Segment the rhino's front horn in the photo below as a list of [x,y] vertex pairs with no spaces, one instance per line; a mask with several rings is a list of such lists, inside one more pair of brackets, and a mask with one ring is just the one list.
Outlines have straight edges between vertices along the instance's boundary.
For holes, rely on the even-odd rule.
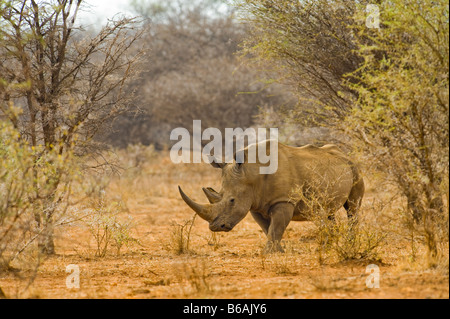
[[182,190],[180,186],[178,186],[179,191],[182,198],[190,208],[194,210],[200,217],[209,222],[210,222],[214,219],[211,212],[211,205],[202,205],[197,203],[188,197]]

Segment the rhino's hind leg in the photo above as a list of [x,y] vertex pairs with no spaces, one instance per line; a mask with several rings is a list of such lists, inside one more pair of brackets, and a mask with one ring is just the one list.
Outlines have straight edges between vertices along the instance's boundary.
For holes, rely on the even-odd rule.
[[363,179],[359,178],[352,188],[348,198],[344,205],[343,205],[347,212],[348,219],[354,221],[352,222],[357,222],[358,216],[358,212],[360,208],[365,190]]
[[281,244],[281,240],[284,233],[289,223],[292,219],[294,212],[294,206],[289,203],[279,203],[270,208],[270,223],[267,234],[268,240],[264,253],[283,252]]

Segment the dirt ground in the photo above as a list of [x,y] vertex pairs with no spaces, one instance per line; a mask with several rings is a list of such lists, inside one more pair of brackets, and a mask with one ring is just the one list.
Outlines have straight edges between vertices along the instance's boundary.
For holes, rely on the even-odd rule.
[[[229,233],[211,233],[206,222],[197,218],[190,229],[189,247],[181,253],[178,248],[181,226],[194,217],[193,213],[184,203],[177,192],[177,186],[181,185],[186,193],[199,201],[207,201],[201,191],[201,186],[210,186],[220,190],[220,173],[207,164],[173,164],[167,156],[152,155],[139,167],[126,170],[120,178],[115,176],[105,191],[110,201],[120,201],[125,207],[119,216],[132,220],[130,232],[137,241],[121,248],[120,255],[112,246],[103,257],[96,256],[96,243],[87,226],[80,222],[57,229],[56,250],[57,254],[43,261],[31,286],[24,290],[26,282],[12,275],[1,275],[0,285],[7,297],[15,298],[289,298],[449,298],[448,262],[434,268],[425,267],[425,249],[417,244],[415,262],[411,257],[411,243],[405,238],[392,236],[381,245],[377,260],[338,261],[332,258],[320,261],[318,257],[315,225],[311,222],[291,222],[284,237],[285,254],[261,254],[266,241],[265,236],[250,214]],[[80,288],[67,288],[66,280],[71,273],[65,271],[68,265],[78,265],[80,282]],[[379,288],[369,288],[366,282],[371,275],[367,267],[370,263],[379,266]],[[383,191],[372,186],[368,188],[365,200],[366,206]],[[189,228],[188,224],[183,229],[185,235]]]

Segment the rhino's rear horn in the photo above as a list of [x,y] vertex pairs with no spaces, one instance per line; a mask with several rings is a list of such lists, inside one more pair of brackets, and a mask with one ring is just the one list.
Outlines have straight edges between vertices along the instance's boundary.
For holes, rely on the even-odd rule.
[[211,204],[217,203],[218,202],[222,200],[222,196],[216,191],[212,188],[210,187],[206,187],[208,188],[202,188],[203,191]]
[[213,216],[211,214],[211,205],[208,204],[206,205],[199,204],[194,201],[187,196],[182,190],[180,186],[178,186],[179,191],[182,198],[190,208],[194,210],[201,218],[209,222],[213,220]]

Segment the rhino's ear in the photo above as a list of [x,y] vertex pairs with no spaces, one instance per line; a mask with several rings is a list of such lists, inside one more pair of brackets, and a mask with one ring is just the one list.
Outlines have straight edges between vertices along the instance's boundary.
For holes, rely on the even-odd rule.
[[237,164],[241,165],[242,164],[246,161],[247,157],[247,150],[240,150],[234,153],[234,159],[236,163]]
[[246,150],[239,150],[241,151],[237,151],[234,155],[235,167],[237,170],[240,170],[242,166],[245,162],[247,158],[247,155]]
[[208,156],[210,164],[215,168],[221,168],[221,169],[227,164],[225,163],[224,163],[213,156],[211,155]]

